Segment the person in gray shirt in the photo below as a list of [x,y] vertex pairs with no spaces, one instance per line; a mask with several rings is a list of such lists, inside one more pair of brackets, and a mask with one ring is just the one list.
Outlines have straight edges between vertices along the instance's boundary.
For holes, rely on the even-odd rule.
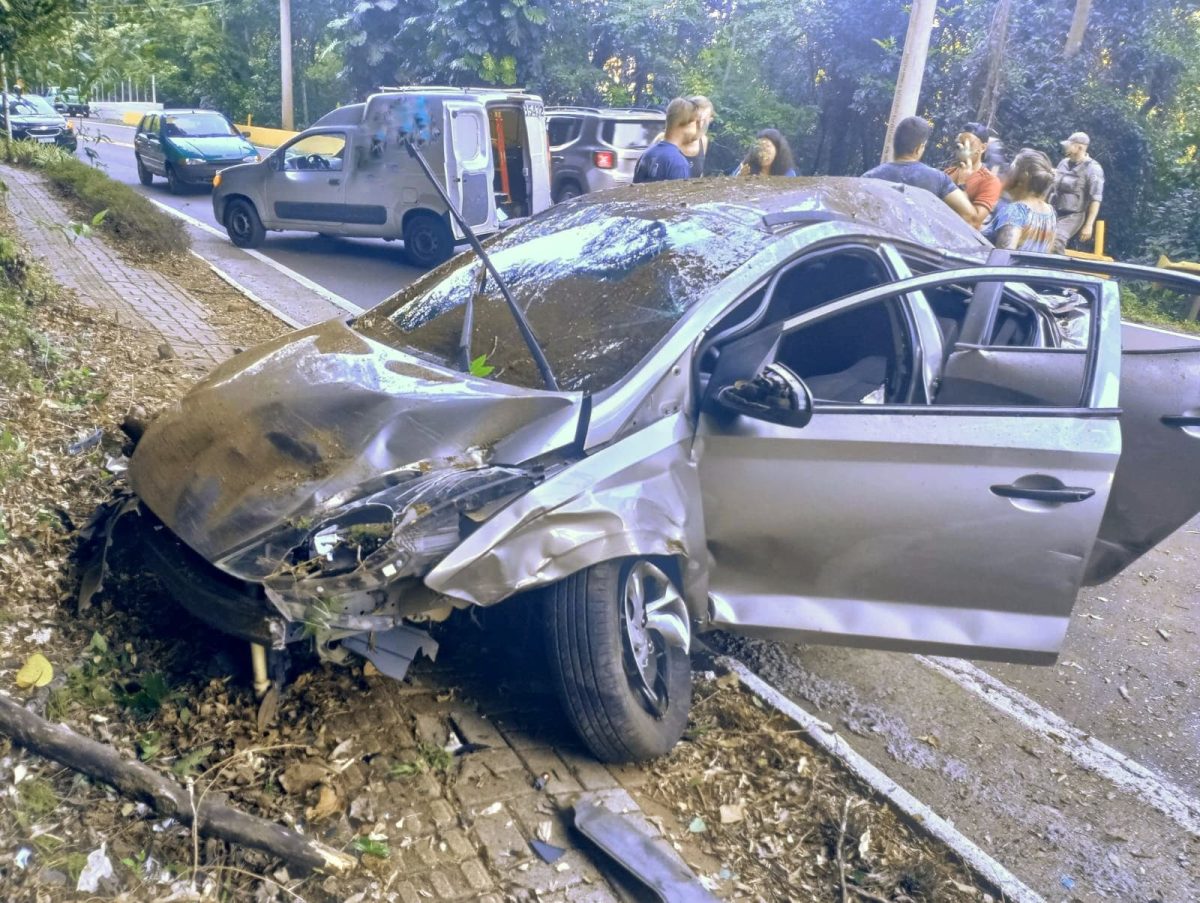
[[1061,143],[1067,154],[1056,167],[1056,184],[1052,202],[1058,218],[1056,236],[1053,252],[1057,254],[1064,253],[1070,241],[1075,238],[1084,243],[1092,241],[1094,227],[1103,197],[1105,177],[1102,166],[1088,155],[1090,139],[1085,132],[1075,132]]
[[904,119],[897,125],[893,140],[893,161],[882,164],[864,173],[864,177],[901,183],[926,190],[940,198],[965,221],[973,225],[976,214],[974,207],[965,192],[945,173],[921,162],[932,127],[924,118],[914,116]]

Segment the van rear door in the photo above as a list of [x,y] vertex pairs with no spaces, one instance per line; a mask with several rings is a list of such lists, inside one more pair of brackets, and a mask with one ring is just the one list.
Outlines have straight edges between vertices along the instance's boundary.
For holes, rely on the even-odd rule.
[[[449,195],[466,223],[479,232],[493,231],[497,228],[496,205],[493,190],[493,158],[486,110],[481,103],[470,101],[448,101],[443,104],[446,182]],[[452,228],[457,239],[463,237],[457,223],[452,219]]]
[[551,191],[551,176],[549,160],[548,127],[543,104],[539,101],[531,101],[523,104],[528,148],[528,159],[530,170],[528,182],[529,198],[529,214],[534,215],[548,208],[552,204]]

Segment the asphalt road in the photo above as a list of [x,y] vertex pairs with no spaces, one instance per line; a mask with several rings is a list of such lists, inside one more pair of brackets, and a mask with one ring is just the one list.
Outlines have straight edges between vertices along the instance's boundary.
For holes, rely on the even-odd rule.
[[[1108,585],[1082,592],[1058,666],[1042,668],[936,660],[907,655],[733,640],[719,641],[794,700],[842,732],[852,746],[1049,900],[1195,901],[1200,898],[1200,646],[1200,522],[1186,526]],[[330,240],[300,235],[269,234],[262,251],[274,260],[363,307],[371,306],[413,280],[421,272],[405,264],[400,246],[371,240]],[[160,180],[147,189],[137,184],[129,127],[99,125],[112,141],[97,146],[110,175],[214,227],[208,194],[172,196]],[[1127,348],[1161,348],[1192,344],[1198,339],[1126,323],[1123,339]]]

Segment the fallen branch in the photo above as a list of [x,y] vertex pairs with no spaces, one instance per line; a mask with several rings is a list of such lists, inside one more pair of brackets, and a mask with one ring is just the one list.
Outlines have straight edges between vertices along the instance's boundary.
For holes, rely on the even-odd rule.
[[160,815],[174,817],[184,824],[193,825],[199,834],[257,849],[301,868],[342,874],[353,869],[356,862],[354,858],[278,824],[250,815],[216,800],[202,800],[194,811],[187,790],[143,763],[126,759],[114,748],[77,734],[64,725],[51,723],[26,710],[9,698],[0,696],[0,731],[27,749],[111,785],[122,792],[153,807]]

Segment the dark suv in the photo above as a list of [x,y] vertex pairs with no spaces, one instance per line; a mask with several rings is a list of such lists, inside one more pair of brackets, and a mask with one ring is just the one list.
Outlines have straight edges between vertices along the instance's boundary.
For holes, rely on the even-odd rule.
[[590,192],[630,184],[639,158],[665,128],[665,114],[656,110],[633,108],[552,107],[547,110],[552,172],[552,199],[558,202]]

